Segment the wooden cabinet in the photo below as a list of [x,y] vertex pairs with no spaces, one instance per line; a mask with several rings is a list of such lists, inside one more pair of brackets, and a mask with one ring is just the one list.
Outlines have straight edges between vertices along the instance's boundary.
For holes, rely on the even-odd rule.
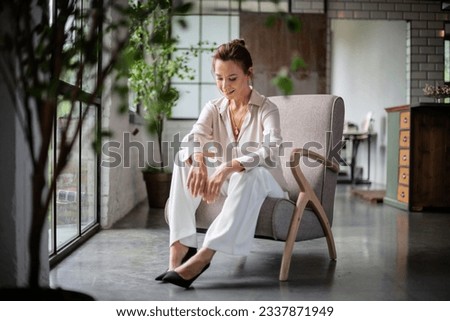
[[450,208],[450,104],[421,103],[417,105],[409,106],[409,105],[386,108],[387,114],[387,181],[385,203],[404,209],[414,211],[420,211],[424,209],[445,209]]

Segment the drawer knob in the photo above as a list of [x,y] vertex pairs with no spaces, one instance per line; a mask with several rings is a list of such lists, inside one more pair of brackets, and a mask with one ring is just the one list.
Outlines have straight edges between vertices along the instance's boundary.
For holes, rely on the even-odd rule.
[[408,121],[407,117],[404,117],[403,122],[405,123],[409,122]]
[[404,160],[402,161],[406,161],[407,159],[406,155],[403,155],[402,159]]
[[405,193],[402,191],[400,195],[401,195],[402,199],[403,198],[405,197]]
[[403,180],[404,179],[406,179],[406,174],[404,172],[402,175]]
[[405,135],[403,138],[403,142],[407,142],[407,137]]

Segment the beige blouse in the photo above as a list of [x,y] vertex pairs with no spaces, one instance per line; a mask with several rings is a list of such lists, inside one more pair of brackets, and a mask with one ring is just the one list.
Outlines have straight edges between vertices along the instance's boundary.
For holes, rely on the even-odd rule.
[[268,99],[253,89],[248,105],[249,111],[245,117],[237,141],[233,134],[229,110],[229,102],[227,98],[223,97],[210,101],[206,104],[192,130],[183,140],[178,160],[184,162],[195,152],[200,152],[212,156],[207,159],[207,166],[217,166],[224,162],[229,162],[233,159],[238,160],[247,171],[259,166],[266,167],[285,191],[287,184],[283,175],[279,158],[282,141],[280,126],[280,119],[277,106]]

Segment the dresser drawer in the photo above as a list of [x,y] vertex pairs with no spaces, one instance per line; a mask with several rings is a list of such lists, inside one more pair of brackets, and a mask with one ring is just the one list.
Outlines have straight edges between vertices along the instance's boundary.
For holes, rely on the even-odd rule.
[[410,150],[408,149],[400,149],[399,152],[399,166],[409,166],[410,154]]
[[410,144],[410,131],[408,130],[400,130],[399,135],[399,146],[403,148],[409,148]]
[[404,203],[408,203],[409,201],[409,188],[407,187],[408,186],[398,185],[397,196],[397,200]]
[[400,113],[400,129],[409,129],[410,127],[410,113],[409,111],[405,111]]
[[407,167],[400,167],[399,170],[399,175],[398,180],[399,184],[402,184],[408,186],[409,184],[409,168]]

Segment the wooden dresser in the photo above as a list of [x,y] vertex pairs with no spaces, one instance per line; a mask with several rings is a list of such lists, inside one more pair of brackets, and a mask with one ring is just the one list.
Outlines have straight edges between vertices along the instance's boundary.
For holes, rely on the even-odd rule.
[[383,202],[406,210],[419,211],[426,209],[450,209],[450,104],[421,103],[416,105],[409,105],[386,108],[387,114],[387,174],[386,195]]

